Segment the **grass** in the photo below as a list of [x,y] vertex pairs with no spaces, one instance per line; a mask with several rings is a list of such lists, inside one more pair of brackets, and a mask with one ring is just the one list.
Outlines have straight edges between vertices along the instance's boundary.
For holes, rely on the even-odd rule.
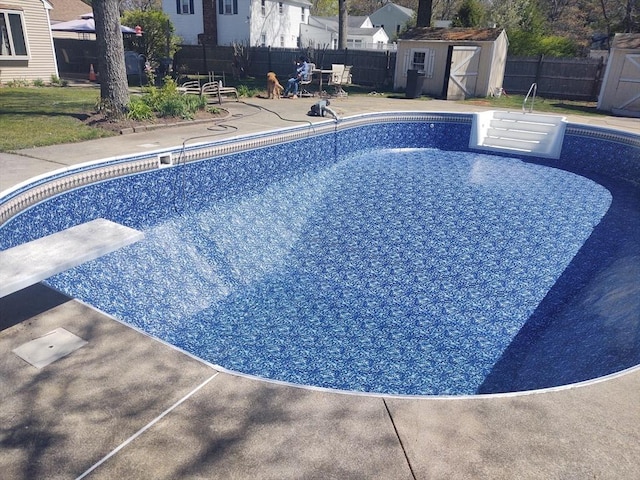
[[[89,114],[95,112],[99,97],[99,90],[95,87],[42,87],[34,88],[24,87],[8,88],[0,88],[0,152],[9,152],[27,148],[77,142],[114,135],[114,133],[101,128],[86,126],[82,120]],[[572,114],[591,115],[603,115],[593,102],[584,102],[553,100],[537,97],[534,104],[534,111],[564,115]],[[490,108],[504,108],[521,111],[524,96],[520,95],[504,95],[499,97],[469,99],[462,102],[473,105],[481,105]],[[237,81],[236,86],[244,89],[249,97],[263,91],[264,86],[262,80],[249,78]],[[355,84],[348,87],[349,95],[357,96],[369,94],[372,90]],[[389,98],[405,98],[403,93],[383,92],[379,94]]]
[[9,152],[26,148],[76,142],[114,135],[110,132],[83,124],[82,118],[95,111],[99,96],[99,90],[95,88],[26,87],[8,88],[0,88],[0,152]]

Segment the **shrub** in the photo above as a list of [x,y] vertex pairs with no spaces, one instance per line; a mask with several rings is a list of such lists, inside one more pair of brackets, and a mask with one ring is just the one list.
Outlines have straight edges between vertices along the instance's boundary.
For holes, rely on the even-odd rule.
[[135,97],[130,100],[128,107],[127,117],[134,120],[148,120],[154,118],[154,111],[141,97]]
[[43,87],[45,86],[45,82],[41,79],[36,79],[31,83],[36,87]]

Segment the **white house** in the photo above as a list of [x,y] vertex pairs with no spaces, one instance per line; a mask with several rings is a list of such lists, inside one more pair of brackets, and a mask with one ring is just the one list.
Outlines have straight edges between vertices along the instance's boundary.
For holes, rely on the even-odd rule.
[[368,16],[375,27],[383,27],[389,39],[395,39],[401,31],[404,26],[411,20],[415,12],[411,9],[389,2]]
[[52,7],[48,2],[41,0],[11,0],[0,4],[0,83],[16,80],[24,80],[28,81],[39,80],[48,81],[53,74],[57,77],[58,73],[50,28],[49,12]]
[[[369,17],[365,16],[347,16],[347,48],[354,49],[378,49],[385,48],[388,43],[389,38],[383,28],[379,27],[374,27]],[[326,46],[332,49],[336,49],[338,45],[339,25],[338,17],[322,17],[310,16],[307,24],[300,24],[300,42],[302,47],[322,47]]]
[[290,48],[298,48],[299,42],[300,24],[307,24],[312,3],[308,0],[204,0],[163,0],[163,10],[170,18],[178,35],[182,38],[184,44],[196,45],[202,40],[220,45],[230,45],[234,43],[240,43],[251,46],[268,46]]

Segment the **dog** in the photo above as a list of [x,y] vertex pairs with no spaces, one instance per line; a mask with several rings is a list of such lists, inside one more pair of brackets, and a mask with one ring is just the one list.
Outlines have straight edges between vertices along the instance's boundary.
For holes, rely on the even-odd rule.
[[281,98],[281,95],[284,90],[284,88],[279,82],[275,73],[273,72],[267,72],[267,98],[272,99]]

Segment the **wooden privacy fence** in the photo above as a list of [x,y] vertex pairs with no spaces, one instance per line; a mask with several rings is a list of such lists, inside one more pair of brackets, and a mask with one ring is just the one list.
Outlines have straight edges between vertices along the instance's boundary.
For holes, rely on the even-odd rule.
[[[212,72],[217,75],[239,76],[243,74],[260,78],[272,70],[285,80],[293,70],[293,62],[304,52],[318,68],[330,69],[332,64],[352,65],[352,83],[376,89],[388,89],[392,86],[395,72],[396,53],[387,51],[353,50],[309,49],[303,52],[297,49],[286,49],[266,47],[241,47],[202,45],[183,45],[174,58],[174,71],[183,74],[205,74]],[[575,100],[596,101],[599,93],[606,64],[602,58],[556,58],[540,56],[536,57],[507,57],[503,86],[507,94],[525,94],[534,81],[538,86],[538,95],[542,97]],[[54,42],[60,73],[88,74],[91,63],[97,66],[95,41],[55,38]]]
[[507,57],[503,86],[506,93],[526,94],[532,83],[537,83],[537,94],[542,97],[592,101],[597,99],[601,86],[605,63],[602,58],[557,58],[541,56],[537,57]]
[[183,74],[210,73],[219,74],[237,75],[241,72],[249,76],[260,77],[273,70],[280,78],[285,78],[294,71],[294,62],[302,53],[319,68],[330,69],[332,64],[352,65],[352,81],[357,84],[376,88],[392,85],[395,66],[395,52],[382,51],[311,49],[304,50],[264,47],[239,48],[234,56],[234,46],[214,46],[210,45],[190,46],[184,45],[176,54],[174,60],[174,69]]

